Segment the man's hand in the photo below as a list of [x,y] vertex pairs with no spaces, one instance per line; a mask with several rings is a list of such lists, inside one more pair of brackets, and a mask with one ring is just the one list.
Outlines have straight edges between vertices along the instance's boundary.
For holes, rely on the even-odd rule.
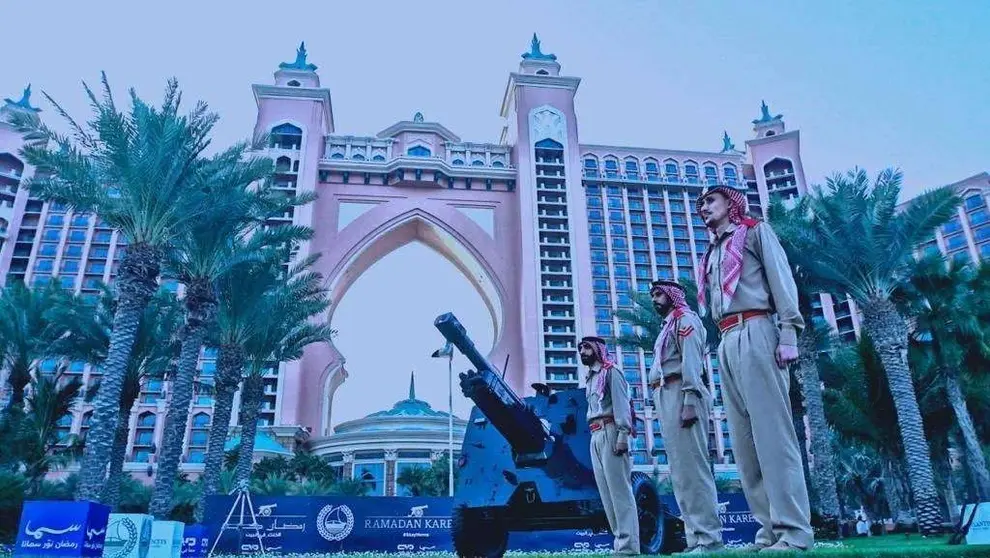
[[688,428],[698,421],[698,417],[694,405],[686,405],[682,407],[680,418],[682,428]]
[[776,352],[776,359],[777,363],[780,368],[785,368],[792,362],[796,361],[798,358],[798,350],[797,346],[791,345],[778,345]]
[[615,455],[619,456],[623,455],[628,452],[628,443],[624,441],[617,441],[614,450]]

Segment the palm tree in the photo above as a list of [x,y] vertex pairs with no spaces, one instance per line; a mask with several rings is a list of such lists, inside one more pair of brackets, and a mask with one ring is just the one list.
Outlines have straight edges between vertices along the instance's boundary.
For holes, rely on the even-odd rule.
[[897,205],[903,175],[897,170],[884,170],[872,184],[864,170],[856,169],[844,175],[835,175],[827,180],[825,190],[819,187],[809,194],[806,233],[783,241],[791,245],[789,252],[796,256],[795,266],[806,271],[819,285],[830,286],[825,292],[849,293],[863,313],[863,328],[872,338],[888,378],[907,460],[907,468],[922,533],[929,534],[940,530],[941,517],[929,450],[907,359],[908,329],[906,321],[891,299],[894,289],[905,279],[909,260],[915,247],[955,214],[961,198],[949,188],[931,190],[913,199],[900,210]]
[[883,482],[881,486],[892,515],[896,518],[905,514],[906,503],[902,495],[907,485],[902,473],[902,463],[905,458],[897,421],[895,406],[888,385],[887,378],[870,337],[865,334],[855,345],[834,350],[829,358],[823,362],[822,373],[826,386],[823,394],[824,410],[829,423],[833,426],[840,440],[839,448],[856,445],[871,447],[882,460]]
[[37,492],[46,474],[55,467],[66,463],[72,452],[70,440],[61,439],[58,430],[58,423],[65,415],[70,415],[77,402],[82,385],[78,376],[65,376],[63,368],[52,374],[39,373],[33,376],[30,383],[30,392],[26,399],[27,404],[24,415],[20,423],[20,429],[14,437],[5,439],[3,443],[16,444],[32,492]]
[[[164,379],[178,355],[179,345],[176,334],[181,318],[181,307],[176,296],[164,288],[160,288],[143,312],[122,386],[119,404],[120,419],[117,424],[110,458],[108,478],[101,497],[102,503],[116,509],[120,500],[120,491],[130,426],[128,419],[146,381]],[[110,346],[111,329],[116,303],[111,289],[102,285],[102,295],[98,305],[86,308],[75,322],[74,332],[67,350],[69,356],[87,361],[94,366],[98,366],[104,362]],[[100,383],[96,382],[86,392],[86,399],[91,401],[99,394]]]
[[69,293],[53,283],[31,289],[20,282],[14,282],[0,291],[0,368],[8,371],[7,379],[10,391],[10,401],[4,412],[4,419],[10,419],[13,412],[23,407],[26,388],[37,371],[37,366],[43,359],[59,355],[58,342],[71,333],[70,323],[66,318],[81,302]]
[[209,112],[205,103],[199,103],[188,115],[180,115],[181,97],[176,79],[169,79],[161,107],[150,106],[131,89],[129,113],[119,112],[104,73],[102,101],[84,84],[95,115],[84,129],[53,100],[44,94],[71,126],[72,137],[58,134],[31,115],[15,114],[12,121],[27,141],[21,151],[25,160],[39,171],[24,184],[33,195],[45,201],[61,203],[75,211],[95,214],[119,232],[127,244],[115,280],[118,303],[112,326],[112,338],[104,368],[103,385],[94,403],[94,413],[82,463],[77,498],[81,500],[98,500],[105,484],[108,462],[119,417],[119,401],[125,373],[142,313],[156,290],[160,267],[176,236],[198,220],[205,210],[218,202],[193,179],[202,169],[201,155],[210,143],[209,136],[218,116]]
[[[990,291],[980,288],[990,285],[990,266],[982,266],[979,271],[947,261],[941,254],[921,258],[912,268],[907,282],[903,283],[897,294],[914,321],[912,337],[927,346],[931,353],[939,376],[961,432],[967,464],[981,501],[990,498],[990,476],[973,420],[967,405],[963,387],[964,378],[968,372],[982,372],[990,362],[990,334],[987,330],[987,318],[990,314]],[[976,365],[966,366],[967,360]]]
[[263,394],[264,377],[270,367],[301,358],[305,348],[314,343],[329,343],[336,333],[327,323],[319,321],[317,317],[323,315],[330,305],[329,293],[323,284],[322,275],[308,270],[319,256],[313,256],[293,265],[286,273],[284,283],[279,283],[263,297],[259,308],[266,310],[257,316],[263,321],[248,338],[243,347],[247,365],[242,390],[240,422],[241,428],[241,445],[235,476],[238,482],[248,480],[251,470],[258,415]]
[[[215,192],[221,201],[179,235],[176,246],[166,261],[166,270],[185,285],[186,321],[181,330],[182,348],[172,386],[162,445],[158,454],[158,468],[149,513],[159,519],[166,518],[172,509],[172,493],[182,453],[198,360],[207,332],[213,321],[217,304],[215,283],[221,277],[237,269],[239,263],[263,258],[261,252],[273,245],[279,247],[310,238],[313,229],[288,225],[262,230],[258,230],[270,216],[283,213],[290,208],[311,201],[314,195],[290,197],[273,190],[267,179],[272,175],[273,165],[270,159],[246,157],[247,144],[239,144],[207,160],[204,171],[196,176],[196,181]],[[242,240],[244,235],[255,233],[247,243]]]
[[[825,415],[822,393],[822,383],[818,367],[818,361],[823,350],[827,349],[830,337],[827,331],[812,319],[814,302],[819,299],[819,292],[814,289],[815,277],[810,275],[806,268],[794,264],[800,256],[794,253],[794,246],[804,244],[800,241],[806,238],[804,215],[807,215],[809,198],[799,198],[795,205],[789,208],[778,198],[773,198],[767,212],[768,220],[775,228],[787,253],[798,290],[798,303],[801,314],[806,317],[806,324],[798,338],[799,357],[794,372],[799,384],[811,436],[810,449],[814,459],[814,467],[810,477],[818,511],[824,517],[839,518],[840,510],[836,480],[836,467],[834,462],[829,427]],[[798,430],[799,436],[804,429],[802,425]]]
[[216,318],[210,331],[209,345],[218,347],[217,370],[215,376],[214,407],[202,479],[203,489],[203,498],[196,511],[198,518],[202,518],[206,497],[216,493],[225,458],[224,447],[228,436],[232,413],[234,395],[241,383],[247,358],[245,346],[269,318],[268,296],[274,290],[284,286],[285,278],[280,269],[282,256],[289,252],[284,250],[281,256],[276,252],[263,262],[247,261],[238,266],[236,272],[225,274],[216,282],[218,304]]

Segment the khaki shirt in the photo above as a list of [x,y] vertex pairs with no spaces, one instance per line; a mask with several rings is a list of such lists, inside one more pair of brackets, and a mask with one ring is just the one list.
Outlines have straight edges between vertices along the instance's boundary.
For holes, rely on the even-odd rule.
[[683,314],[676,320],[664,346],[660,346],[661,339],[658,334],[653,350],[654,358],[649,375],[649,383],[653,384],[659,381],[662,376],[666,378],[674,374],[681,374],[681,390],[684,394],[684,406],[694,406],[700,401],[710,402],[711,398],[710,392],[704,384],[702,377],[704,358],[706,352],[707,332],[699,316],[691,310],[685,310]]
[[631,430],[630,402],[627,382],[621,369],[613,367],[609,374],[609,381],[605,388],[603,398],[593,392],[593,388],[603,370],[592,370],[586,380],[586,390],[588,403],[587,414],[587,419],[589,423],[594,419],[606,417],[613,417],[618,433],[617,441],[628,443],[629,435]]
[[724,316],[749,310],[765,310],[776,312],[780,331],[779,344],[796,346],[798,333],[806,325],[799,311],[797,289],[786,254],[770,225],[760,221],[756,226],[749,230],[746,237],[741,276],[731,301],[727,306],[722,289],[722,256],[726,243],[738,225],[732,224],[716,238],[709,248],[708,282],[708,305],[713,319],[718,323]]

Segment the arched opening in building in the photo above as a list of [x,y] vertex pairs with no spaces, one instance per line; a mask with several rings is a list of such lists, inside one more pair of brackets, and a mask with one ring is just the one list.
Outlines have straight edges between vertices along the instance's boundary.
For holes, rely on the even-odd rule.
[[[331,426],[385,409],[407,396],[409,372],[416,371],[416,397],[445,413],[448,409],[448,359],[431,357],[434,351],[443,347],[445,341],[433,324],[436,316],[452,311],[464,326],[482,355],[488,356],[496,341],[503,318],[498,292],[479,287],[477,279],[481,270],[463,245],[440,227],[426,219],[413,218],[389,231],[372,243],[386,243],[376,261],[361,272],[361,264],[354,264],[359,273],[351,282],[333,311],[331,323],[339,332],[333,346],[346,358],[348,377],[332,394]],[[467,418],[473,405],[459,390],[457,375],[473,367],[455,348],[453,362],[453,412],[458,417]]]

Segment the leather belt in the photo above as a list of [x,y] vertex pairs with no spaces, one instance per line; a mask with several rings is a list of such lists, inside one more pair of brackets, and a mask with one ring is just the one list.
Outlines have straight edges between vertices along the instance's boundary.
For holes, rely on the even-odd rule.
[[591,432],[595,432],[604,429],[606,425],[614,423],[614,417],[601,417],[589,421],[589,428]]
[[741,325],[746,321],[752,318],[764,316],[768,316],[771,312],[767,310],[751,310],[738,313],[732,314],[719,321],[718,326],[722,334],[733,328]]
[[669,375],[664,376],[662,380],[655,381],[650,384],[650,388],[655,390],[660,388],[661,386],[671,382],[678,381],[682,379],[682,373],[674,373]]

